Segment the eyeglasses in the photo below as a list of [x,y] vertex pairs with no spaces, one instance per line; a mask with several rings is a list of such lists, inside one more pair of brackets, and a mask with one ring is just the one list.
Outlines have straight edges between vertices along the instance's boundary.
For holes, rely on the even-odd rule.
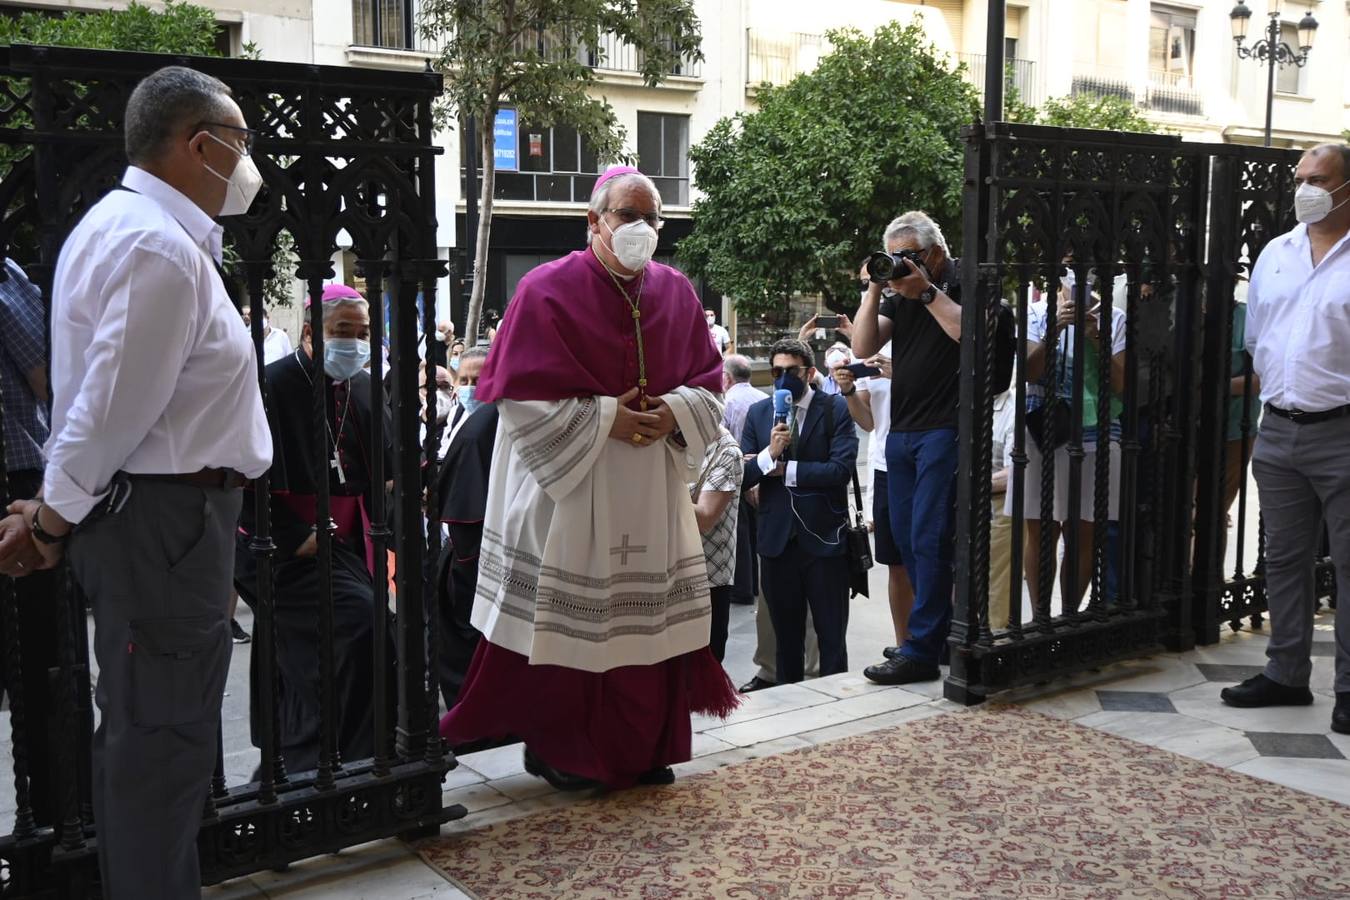
[[632,208],[623,207],[621,208],[606,208],[604,212],[617,214],[623,224],[630,224],[640,221],[644,221],[655,230],[660,230],[663,226],[665,220],[656,213],[645,213]]
[[243,156],[250,156],[253,150],[258,132],[252,129],[211,121],[202,121],[194,129],[194,133],[201,130],[205,127],[214,128],[222,128],[242,133],[244,139]]
[[777,366],[773,366],[770,371],[772,378],[776,380],[786,374],[796,377],[801,377],[804,370],[802,366],[792,366],[785,368]]

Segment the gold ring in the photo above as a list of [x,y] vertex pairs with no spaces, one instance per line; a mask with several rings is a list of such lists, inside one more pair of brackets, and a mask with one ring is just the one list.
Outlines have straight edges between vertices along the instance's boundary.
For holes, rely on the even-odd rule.
[[632,437],[633,443],[637,444],[641,444],[643,439],[642,435],[639,433],[634,433]]

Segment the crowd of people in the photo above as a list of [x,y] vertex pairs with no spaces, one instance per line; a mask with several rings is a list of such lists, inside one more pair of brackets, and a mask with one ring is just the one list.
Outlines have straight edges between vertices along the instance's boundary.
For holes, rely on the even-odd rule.
[[[813,320],[767,349],[770,391],[753,386],[755,367],[677,269],[652,261],[663,222],[659,190],[636,168],[615,166],[598,177],[587,210],[587,246],[526,274],[486,346],[459,340],[446,322],[420,351],[443,366],[421,391],[424,417],[434,403],[436,492],[424,522],[446,537],[436,578],[443,739],[459,749],[519,739],[526,770],[562,790],[671,783],[674,764],[690,759],[693,713],[726,716],[753,690],[847,671],[850,595],[858,574],[849,496],[857,488],[860,433],[868,433],[873,555],[884,566],[894,634],[879,635],[868,679],[890,686],[940,678],[952,612],[962,321],[960,271],[938,223],[920,210],[900,214],[878,236],[888,269],[865,265],[856,315]],[[177,65],[147,76],[127,101],[125,177],[69,234],[55,270],[48,352],[40,293],[10,260],[0,281],[0,353],[9,513],[0,523],[0,573],[16,578],[24,681],[5,688],[30,709],[48,704],[42,673],[55,664],[52,570],[65,559],[92,607],[99,676],[92,790],[105,897],[193,897],[201,884],[195,843],[205,789],[216,761],[220,712],[231,653],[232,592],[254,605],[263,573],[253,547],[271,541],[281,757],[296,772],[371,754],[377,679],[381,606],[372,524],[387,515],[394,456],[371,438],[392,408],[371,392],[370,304],[352,286],[329,284],[320,298],[321,333],[304,324],[296,346],[266,321],[256,348],[220,278],[222,216],[246,212],[263,179],[250,158],[253,134],[225,84]],[[1313,556],[1324,517],[1339,578],[1350,584],[1350,469],[1339,450],[1350,436],[1350,313],[1344,289],[1350,258],[1350,149],[1325,145],[1307,152],[1296,170],[1298,227],[1265,248],[1235,323],[1230,418],[1230,463],[1249,451],[1253,382],[1266,412],[1252,459],[1266,523],[1271,636],[1266,671],[1221,694],[1233,706],[1309,704]],[[1072,461],[1088,473],[1102,456],[1112,476],[1106,516],[1115,521],[1126,327],[1116,289],[1067,256],[1060,290],[1030,304],[1024,370],[1026,409],[1007,392],[995,402],[989,625],[1002,628],[1022,594],[1008,557],[1014,509],[1008,486],[1015,422],[1027,420],[1026,483],[1055,466],[1052,522],[1033,491],[1024,502],[1027,593],[1043,605],[1056,576],[1039,565],[1044,543],[1093,544],[1093,491],[1073,510],[1066,481]],[[756,606],[758,673],[737,691],[723,668],[732,605]],[[56,821],[43,728],[28,731],[36,822]],[[1334,730],[1350,733],[1350,618],[1338,617]],[[1085,551],[1058,573],[1062,604],[1076,609],[1090,577]],[[257,522],[250,492],[270,490],[268,520]],[[320,380],[329,410],[324,428],[313,428]],[[265,410],[256,372],[261,352],[270,403]],[[321,683],[331,678],[335,709],[321,708]],[[1226,500],[1236,495],[1240,465],[1225,475]]]

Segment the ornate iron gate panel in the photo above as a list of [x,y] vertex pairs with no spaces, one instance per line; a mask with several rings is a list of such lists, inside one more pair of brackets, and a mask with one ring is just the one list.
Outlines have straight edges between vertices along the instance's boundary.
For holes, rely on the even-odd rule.
[[[1261,536],[1248,527],[1244,462],[1235,571],[1225,578],[1224,432],[1228,424],[1236,277],[1270,239],[1291,227],[1292,176],[1299,152],[1183,142],[1175,137],[992,123],[967,129],[963,283],[970,286],[963,309],[962,410],[956,596],[947,697],[964,702],[1126,658],[1218,640],[1218,624],[1265,610],[1261,566],[1242,563]],[[1006,518],[991,493],[994,310],[1001,299],[1014,306],[1019,324]],[[990,584],[991,543],[1000,527],[1010,547],[1011,573],[1006,583]],[[1332,586],[1326,561],[1318,569],[1322,588]],[[1244,434],[1255,434],[1254,414],[1245,414]],[[1041,340],[1027,340],[1031,321]]]
[[[55,261],[64,237],[83,213],[119,180],[125,165],[121,127],[126,99],[142,77],[167,64],[189,65],[229,84],[249,124],[260,132],[253,155],[266,181],[249,214],[224,221],[239,261],[236,289],[249,299],[262,388],[263,288],[271,273],[274,242],[283,230],[295,238],[298,276],[308,287],[314,356],[323,357],[321,296],[340,232],[345,232],[367,283],[374,352],[371,368],[371,446],[385,446],[384,408],[391,409],[394,472],[384,472],[381,453],[372,454],[372,484],[393,481],[393,509],[386,510],[384,491],[374,489],[368,536],[375,549],[374,756],[366,760],[341,760],[333,727],[333,596],[325,577],[320,594],[321,737],[318,767],[309,772],[287,772],[281,758],[276,693],[277,670],[268,485],[266,476],[255,485],[257,527],[249,547],[259,566],[255,645],[260,683],[261,759],[257,781],[227,788],[222,765],[202,791],[204,815],[199,842],[203,879],[208,884],[382,837],[425,833],[464,813],[462,807],[442,808],[441,781],[456,762],[437,736],[436,613],[429,572],[439,550],[440,531],[424,527],[422,500],[435,490],[434,463],[435,403],[420,422],[419,367],[433,385],[432,359],[419,360],[419,333],[434,332],[435,288],[447,265],[437,257],[432,106],[441,89],[440,76],[247,61],[18,46],[0,50],[0,140],[6,155],[0,190],[0,257],[14,257],[41,288],[48,310]],[[17,815],[13,833],[0,839],[0,897],[95,896],[97,826],[90,805],[88,746],[93,723],[83,602],[69,584],[60,597],[61,659],[54,677],[59,701],[50,721],[17,703],[13,713]],[[29,809],[23,733],[33,727],[57,727],[62,736],[55,777],[65,788],[56,822],[37,826]],[[334,539],[328,485],[318,479],[319,571],[327,571]],[[313,414],[318,434],[325,436],[329,378],[315,378]],[[388,634],[387,548],[394,551],[396,567],[394,633]],[[13,582],[2,578],[0,605],[9,622],[14,620]],[[391,303],[388,390],[382,357],[386,303]],[[12,636],[6,654],[9,674],[18,676],[18,648]],[[320,472],[328,470],[329,441],[320,437]],[[383,701],[391,677],[396,683],[396,707]]]

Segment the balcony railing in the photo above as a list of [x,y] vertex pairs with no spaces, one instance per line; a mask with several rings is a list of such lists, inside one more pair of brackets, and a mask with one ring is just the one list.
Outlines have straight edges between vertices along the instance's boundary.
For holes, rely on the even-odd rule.
[[1190,85],[1189,79],[1177,77],[1174,73],[1152,72],[1147,82],[1141,83],[1132,80],[1120,73],[1106,72],[1075,73],[1071,89],[1072,95],[1105,96],[1119,97],[1146,111],[1196,117],[1204,117],[1204,107],[1202,95]]
[[[1004,60],[1006,88],[1015,89],[1021,101],[1034,106],[1042,102],[1040,86],[1036,76],[1036,61],[1025,59],[1013,58]],[[965,64],[966,77],[974,84],[982,99],[986,75],[986,55],[963,53],[956,55],[960,62]]]
[[[422,36],[419,4],[411,0],[353,0],[354,22],[353,45],[410,50],[439,56],[445,41],[443,35],[430,39]],[[543,58],[553,60],[572,59],[597,71],[642,72],[643,55],[638,49],[610,34],[603,35],[593,51],[553,29],[539,29],[517,39],[516,48],[519,53],[536,52]],[[686,59],[675,64],[667,74],[673,76],[702,77],[702,64],[696,60]],[[411,32],[405,31],[404,21],[412,21]]]
[[804,33],[776,33],[747,28],[747,85],[758,85],[766,82],[777,85],[786,84],[798,75],[814,71],[821,57],[829,52],[830,46],[824,35]]

